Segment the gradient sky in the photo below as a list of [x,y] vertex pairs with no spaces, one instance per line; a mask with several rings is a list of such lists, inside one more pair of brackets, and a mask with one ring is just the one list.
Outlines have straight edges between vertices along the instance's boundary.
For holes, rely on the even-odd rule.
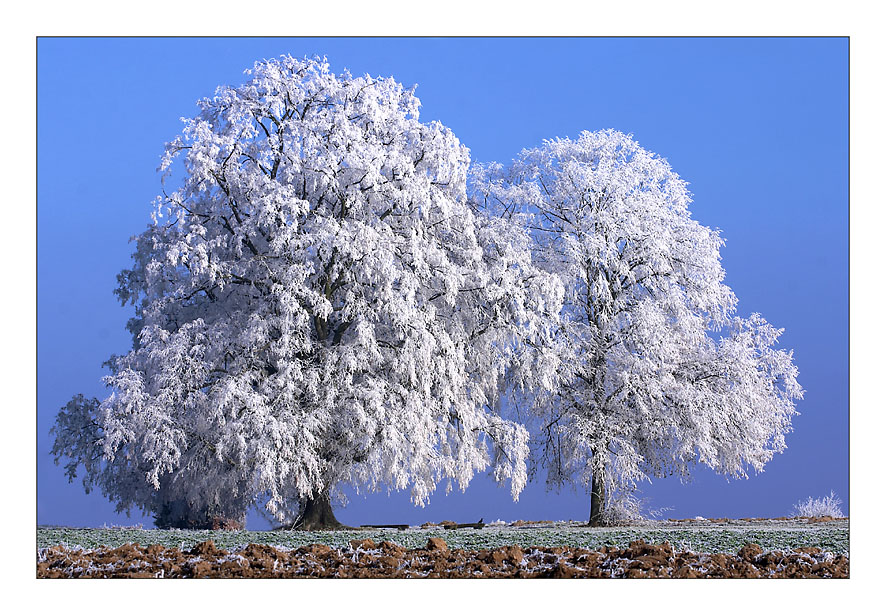
[[[748,480],[730,481],[700,467],[689,485],[670,478],[642,485],[650,509],[670,508],[665,517],[781,516],[789,513],[798,500],[835,491],[849,514],[848,217],[848,40],[844,38],[689,38],[499,38],[89,39],[43,38],[38,40],[37,523],[75,526],[153,524],[150,516],[117,514],[101,493],[85,494],[79,480],[71,485],[52,460],[49,430],[59,409],[76,393],[104,398],[102,362],[129,349],[132,338],[124,327],[132,308],[122,308],[112,293],[117,272],[128,266],[133,246],[127,242],[150,222],[151,201],[161,188],[156,170],[164,143],[180,133],[180,117],[196,115],[195,100],[212,94],[219,84],[238,85],[255,60],[283,55],[326,55],[333,70],[392,77],[407,85],[418,84],[422,121],[438,120],[452,129],[477,160],[507,162],[521,150],[553,137],[576,137],[580,131],[610,128],[633,134],[640,145],[665,157],[694,193],[693,217],[720,230],[727,243],[722,252],[727,284],[737,293],[741,316],[756,312],[784,331],[780,345],[792,349],[806,397],[799,404],[786,450]],[[478,474],[466,492],[439,490],[425,509],[413,507],[407,493],[351,494],[350,503],[336,513],[345,524],[534,519],[588,519],[589,498],[581,488],[552,494],[539,482],[529,483],[517,504],[487,476]],[[248,528],[271,527],[261,516],[250,512]]]

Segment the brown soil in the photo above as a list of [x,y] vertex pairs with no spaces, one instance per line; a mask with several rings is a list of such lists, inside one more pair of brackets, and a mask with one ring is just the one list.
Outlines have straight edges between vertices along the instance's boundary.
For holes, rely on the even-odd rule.
[[388,541],[377,544],[368,539],[352,541],[349,548],[337,549],[319,543],[292,550],[254,544],[233,551],[218,550],[210,539],[187,551],[155,545],[126,544],[115,549],[71,550],[59,546],[38,550],[37,578],[849,578],[849,557],[827,553],[815,547],[797,548],[789,552],[764,552],[757,544],[747,544],[737,555],[676,552],[669,543],[650,545],[640,540],[631,543],[628,548],[605,547],[599,550],[565,547],[546,548],[507,546],[492,550],[467,551],[449,548],[442,538],[430,538],[424,549],[409,550]]

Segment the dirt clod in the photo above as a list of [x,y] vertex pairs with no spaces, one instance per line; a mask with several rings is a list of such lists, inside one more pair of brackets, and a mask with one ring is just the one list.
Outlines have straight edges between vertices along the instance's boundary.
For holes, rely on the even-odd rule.
[[739,550],[739,556],[747,562],[753,562],[757,557],[763,553],[763,549],[759,545],[754,543],[747,544]]
[[377,549],[377,547],[374,541],[370,539],[355,539],[350,541],[351,548],[355,550],[357,549],[372,550]]
[[449,548],[447,544],[442,538],[433,537],[429,538],[426,546],[426,550],[431,551],[445,552],[449,553]]

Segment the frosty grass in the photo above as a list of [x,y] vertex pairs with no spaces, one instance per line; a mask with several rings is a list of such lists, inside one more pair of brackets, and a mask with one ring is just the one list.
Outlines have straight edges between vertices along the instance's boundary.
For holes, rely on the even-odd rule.
[[318,532],[284,531],[159,530],[155,529],[90,529],[39,527],[37,531],[37,549],[60,545],[70,548],[94,549],[101,546],[114,547],[129,543],[157,544],[186,550],[203,541],[212,540],[217,547],[228,550],[251,543],[290,548],[319,543],[338,548],[349,547],[350,540],[369,538],[376,542],[387,540],[411,549],[424,547],[429,537],[442,537],[450,547],[472,550],[491,549],[507,545],[550,547],[565,546],[595,549],[608,545],[624,548],[632,541],[641,539],[649,543],[669,542],[677,550],[734,554],[747,543],[758,543],[764,550],[785,551],[802,546],[818,547],[827,552],[849,555],[848,521],[816,524],[710,524],[690,527],[669,525],[665,523],[637,527],[589,528],[572,522],[545,527],[487,527],[480,529],[447,530],[440,528],[398,530],[376,529]]

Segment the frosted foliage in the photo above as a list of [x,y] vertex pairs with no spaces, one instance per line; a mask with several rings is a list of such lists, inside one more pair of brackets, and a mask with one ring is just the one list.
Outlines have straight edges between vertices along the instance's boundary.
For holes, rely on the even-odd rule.
[[844,514],[840,507],[843,502],[832,490],[828,496],[813,499],[811,496],[804,501],[800,501],[794,506],[793,515],[797,517],[811,517],[830,516],[836,518],[843,518]]
[[[246,85],[219,88],[214,98],[201,101],[199,116],[185,120],[183,135],[168,144],[161,168],[171,177],[184,175],[180,186],[157,200],[154,225],[138,238],[133,267],[120,275],[119,297],[137,306],[134,350],[111,360],[110,395],[88,413],[100,430],[103,467],[86,466],[89,477],[124,504],[143,505],[160,487],[191,501],[227,506],[226,502],[267,498],[269,510],[282,519],[288,502],[317,495],[345,481],[365,490],[410,488],[415,503],[424,504],[441,480],[464,488],[476,472],[489,468],[500,481],[508,480],[515,500],[526,482],[527,431],[495,412],[497,396],[509,367],[522,356],[522,338],[543,330],[545,310],[559,312],[557,282],[542,283],[531,274],[530,235],[516,224],[477,215],[465,196],[470,152],[439,122],[420,123],[418,99],[394,80],[333,74],[324,60],[283,59],[257,62]],[[58,441],[58,451],[85,460],[68,430]]]
[[723,282],[719,234],[690,218],[688,188],[663,159],[643,149],[628,136],[615,131],[583,132],[577,140],[557,139],[522,154],[509,168],[490,164],[477,172],[477,184],[488,205],[503,214],[522,212],[529,217],[536,241],[535,260],[541,268],[558,276],[565,289],[562,319],[549,358],[559,376],[537,395],[543,457],[552,483],[564,482],[576,473],[589,486],[594,475],[605,477],[608,493],[646,479],[674,474],[686,476],[693,463],[701,462],[728,476],[744,477],[749,466],[760,472],[773,453],[784,449],[796,400],[802,397],[791,353],[773,348],[780,333],[756,313],[746,320],[736,316],[736,297]]

